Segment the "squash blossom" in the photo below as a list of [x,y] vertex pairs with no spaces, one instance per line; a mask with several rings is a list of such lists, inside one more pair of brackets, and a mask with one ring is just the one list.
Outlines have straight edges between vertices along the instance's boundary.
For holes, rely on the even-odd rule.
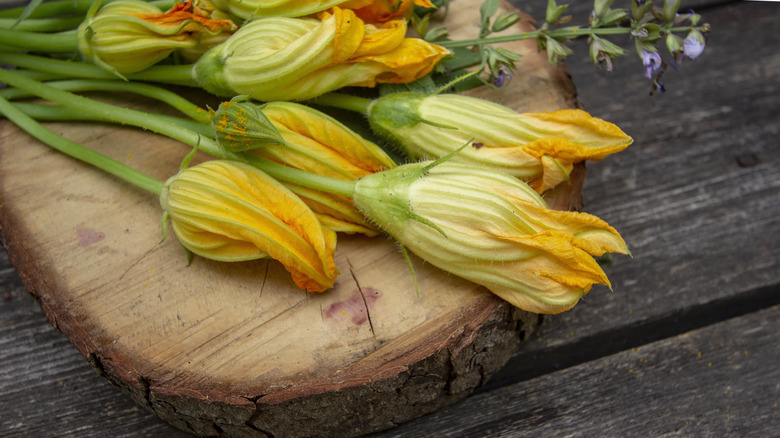
[[[244,151],[261,158],[311,173],[349,181],[354,181],[363,176],[396,166],[391,158],[375,144],[365,139],[328,115],[307,106],[290,102],[273,102],[262,105],[246,102],[224,102],[215,113],[212,124],[219,144],[230,151]],[[366,234],[372,236],[378,232],[366,222],[362,214],[358,212],[349,198],[284,182],[286,186],[300,197],[318,216],[322,224],[338,232]]]
[[317,18],[297,18],[275,17],[257,19],[247,23],[223,43],[206,52],[194,66],[193,76],[204,89],[219,96],[247,95],[257,100],[270,101],[306,100],[345,86],[359,86],[372,87],[379,83],[403,83],[413,81],[429,73],[437,62],[450,52],[445,49],[416,38],[405,38],[407,24],[402,20],[391,21],[378,27],[365,23],[356,17],[353,11],[334,8],[328,12],[319,14]]
[[628,253],[627,246],[616,230],[600,219],[589,214],[550,210],[539,195],[525,183],[512,176],[479,166],[448,161],[437,165],[421,162],[403,165],[387,171],[366,176],[357,182],[353,199],[360,210],[404,246],[432,265],[485,287],[516,307],[538,313],[556,313],[572,308],[593,284],[609,284],[607,277],[593,257],[609,252]]
[[455,94],[427,94],[412,92],[403,92],[383,96],[373,101],[368,110],[369,121],[374,131],[398,146],[410,156],[419,159],[433,159],[445,156],[472,140],[471,146],[460,151],[452,160],[476,164],[511,174],[530,183],[540,194],[568,179],[574,163],[587,159],[597,161],[622,150],[632,143],[632,139],[615,125],[591,116],[582,110],[568,109],[545,113],[521,113],[487,100]]
[[271,177],[251,166],[242,163],[224,160],[213,160],[182,170],[166,182],[160,197],[160,204],[170,219],[177,238],[186,249],[205,258],[221,261],[243,261],[269,257],[281,262],[290,273],[297,286],[311,292],[324,291],[332,286],[338,273],[333,257],[337,237],[332,230],[322,227],[313,212],[295,195]]
[[359,18],[368,23],[378,23],[400,18],[409,18],[415,5],[432,9],[434,5],[428,0],[278,0],[271,2],[264,0],[214,0],[213,4],[218,8],[244,20],[248,20],[267,17],[300,17],[315,14],[336,7],[355,10]]
[[99,2],[95,2],[93,7],[77,30],[78,47],[83,56],[107,70],[121,74],[137,72],[153,65],[170,55],[174,51],[180,49],[196,49],[204,37],[213,44],[223,39],[238,27],[230,20],[210,18],[208,11],[196,7],[191,0],[177,5],[166,13],[146,2],[138,0],[119,0],[108,4],[97,10]]

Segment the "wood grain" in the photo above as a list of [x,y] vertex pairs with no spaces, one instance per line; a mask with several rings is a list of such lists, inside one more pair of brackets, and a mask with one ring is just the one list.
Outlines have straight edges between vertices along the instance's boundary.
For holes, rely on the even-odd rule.
[[457,437],[488,436],[532,437],[545,435],[568,436],[698,436],[715,434],[749,436],[776,436],[780,371],[776,365],[780,357],[777,329],[780,325],[780,309],[776,306],[747,316],[731,319],[676,337],[652,343],[534,379],[473,396],[465,403],[454,405],[409,425],[401,426],[382,437],[422,437],[435,432],[439,436]]
[[[159,209],[157,198],[42,146],[6,123],[2,125],[0,165],[3,239],[11,260],[49,319],[107,379],[130,394],[133,399],[173,425],[194,434],[238,436],[343,434],[351,436],[388,428],[463,398],[501,367],[538,323],[536,315],[515,310],[482,288],[414,260],[421,295],[416,295],[412,276],[393,241],[341,235],[335,261],[342,271],[334,287],[325,294],[307,294],[296,289],[280,264],[270,261],[224,264],[198,258],[188,267],[181,249],[172,239],[160,244]],[[188,149],[172,141],[138,130],[79,123],[48,124],[53,131],[163,180],[175,173]],[[518,49],[528,53],[527,74],[502,93],[502,100],[521,110],[551,110],[573,103],[572,89],[565,76],[522,42]],[[547,197],[552,205],[577,206],[585,169],[581,165],[570,183]],[[149,108],[151,102],[122,99],[121,104]],[[470,8],[466,1],[455,3],[463,15]],[[459,17],[456,8],[448,16]]]

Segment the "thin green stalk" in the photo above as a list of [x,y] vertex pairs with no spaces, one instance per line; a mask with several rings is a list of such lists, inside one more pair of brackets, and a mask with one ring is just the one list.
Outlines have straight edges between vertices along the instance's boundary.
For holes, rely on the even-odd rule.
[[37,81],[47,81],[67,79],[67,76],[60,74],[48,72],[40,72],[32,70],[15,69],[14,72],[18,74]]
[[20,50],[24,50],[36,52],[59,53],[73,52],[78,50],[78,46],[75,31],[71,30],[57,33],[43,33],[15,30],[0,28],[0,44],[12,47],[16,47]]
[[67,155],[103,170],[143,189],[159,195],[163,187],[163,182],[142,173],[126,165],[64,138],[47,129],[31,118],[17,109],[8,101],[0,97],[0,113],[4,114],[8,119],[35,138],[55,149]]
[[12,72],[0,69],[0,81],[28,91],[38,96],[107,121],[144,128],[177,140],[217,157],[250,163],[277,179],[318,190],[351,197],[354,191],[354,182],[322,176],[291,168],[256,157],[223,151],[213,139],[200,136],[194,132],[167,122],[156,115],[99,102],[50,87],[45,84],[17,75]]
[[[165,103],[198,122],[208,124],[212,120],[209,112],[175,93],[160,87],[136,82],[126,82],[118,80],[81,79],[69,80],[47,82],[46,85],[61,90],[73,92],[84,91],[108,91],[129,92],[151,98]],[[28,91],[15,88],[0,90],[0,95],[10,100],[30,97],[34,95]]]
[[17,31],[38,32],[59,32],[77,28],[83,20],[83,16],[72,16],[68,17],[36,18],[19,21],[15,18],[0,18],[0,28],[5,29],[12,29]]
[[[39,121],[83,121],[114,122],[109,119],[101,119],[97,116],[93,114],[86,114],[61,105],[39,104],[18,102],[14,104],[18,110]],[[203,137],[214,138],[214,132],[210,125],[197,122],[193,120],[160,114],[154,116],[167,122],[195,132]],[[10,100],[5,96],[0,93],[0,96]]]
[[[500,43],[537,38],[543,34],[553,38],[575,38],[594,35],[599,36],[608,35],[629,34],[632,29],[628,28],[598,28],[594,29],[586,28],[573,27],[560,29],[541,31],[526,32],[515,34],[464,40],[442,41],[436,44],[446,48],[470,47],[475,45]],[[676,27],[668,29],[671,32],[680,32],[689,31],[694,28],[689,26],[687,27]]]
[[164,122],[153,114],[119,107],[96,101],[48,86],[46,84],[35,81],[16,74],[8,70],[0,69],[0,82],[4,82],[12,86],[26,90],[42,98],[56,102],[81,112],[94,115],[101,120],[109,120],[116,123],[134,126],[147,129],[193,146],[197,145],[209,153],[214,154],[222,158],[229,158],[216,144],[213,140],[202,137],[190,130]]
[[[93,64],[80,62],[60,60],[26,54],[12,53],[0,53],[0,62],[5,64],[46,73],[59,74],[72,78],[101,79],[119,79],[116,75]],[[151,67],[140,72],[124,75],[127,79],[132,80],[156,82],[194,87],[199,86],[192,76],[192,65],[160,65]]]
[[252,165],[263,171],[272,177],[282,181],[295,184],[313,189],[344,196],[350,198],[354,195],[355,182],[337,179],[316,174],[300,170],[247,154],[243,155],[247,162]]
[[337,93],[327,93],[309,101],[313,104],[321,105],[344,109],[356,112],[363,114],[367,114],[370,105],[372,101],[371,99]]
[[[58,1],[45,2],[39,5],[27,18],[43,18],[64,15],[79,14],[84,15],[96,0],[56,0]],[[0,17],[11,18],[16,18],[20,17],[25,9],[25,7],[17,7],[4,10],[0,10]],[[171,9],[175,4],[175,0],[158,0],[148,2],[163,10]],[[115,0],[104,0],[103,3],[106,4]]]

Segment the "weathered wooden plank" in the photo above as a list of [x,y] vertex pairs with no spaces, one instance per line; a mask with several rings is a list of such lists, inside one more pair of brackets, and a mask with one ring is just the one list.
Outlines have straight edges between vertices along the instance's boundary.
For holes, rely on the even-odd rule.
[[611,74],[599,73],[584,54],[587,48],[579,44],[568,64],[585,110],[618,124],[636,139],[626,151],[590,166],[584,192],[584,208],[614,224],[626,240],[635,258],[619,257],[607,271],[613,283],[614,293],[603,288],[593,291],[573,311],[547,318],[536,342],[528,344],[489,385],[499,385],[685,331],[720,318],[779,302],[780,270],[780,169],[780,150],[777,146],[780,85],[774,73],[780,70],[780,23],[775,17],[776,6],[752,1],[708,10],[704,18],[715,28],[702,57],[666,74],[667,93],[648,96],[649,83],[638,60],[624,59]]
[[760,312],[732,319],[685,334],[475,396],[408,425],[401,426],[381,437],[448,436],[612,436],[775,436],[779,428],[780,370],[776,365],[780,359],[779,341],[780,307],[775,306]]
[[0,250],[0,361],[0,436],[31,436],[44,437],[81,436],[85,437],[126,436],[152,436],[183,437],[188,435],[173,428],[138,406],[104,379],[89,365],[68,340],[52,326],[22,284],[16,271],[11,267],[4,250]]

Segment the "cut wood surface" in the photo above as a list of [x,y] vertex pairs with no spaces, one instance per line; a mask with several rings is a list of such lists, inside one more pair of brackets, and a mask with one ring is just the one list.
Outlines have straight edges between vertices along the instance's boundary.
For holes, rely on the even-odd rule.
[[[25,284],[51,321],[108,380],[127,391],[133,399],[176,427],[201,436],[218,433],[234,436],[341,434],[356,435],[392,427],[465,397],[505,363],[537,325],[538,316],[514,309],[482,288],[413,259],[420,296],[406,262],[392,240],[340,235],[335,261],[341,272],[334,287],[323,294],[308,294],[296,288],[281,265],[269,260],[226,264],[198,258],[189,266],[181,248],[172,237],[161,244],[160,207],[156,197],[41,145],[8,123],[1,124],[0,173],[2,239]],[[176,172],[189,148],[142,130],[84,123],[50,123],[49,129],[164,181]],[[528,55],[521,76],[495,98],[520,111],[544,111],[570,107],[574,102],[573,88],[563,70],[549,66],[532,41],[514,45]],[[580,165],[569,183],[545,197],[552,207],[577,207],[585,169]],[[447,17],[461,20],[448,26],[472,35],[473,11],[479,2],[455,1]],[[117,103],[145,109],[155,104],[127,96]],[[515,30],[530,29],[528,20]]]
[[[587,45],[578,42],[567,62],[585,110],[617,124],[636,139],[634,146],[589,168],[584,193],[584,210],[609,220],[625,237],[635,258],[618,257],[607,270],[615,292],[597,287],[572,311],[546,318],[540,329],[498,373],[474,395],[447,408],[377,436],[433,436],[533,436],[546,435],[657,436],[773,436],[780,427],[776,363],[778,323],[776,309],[762,310],[780,302],[780,191],[778,187],[778,80],[780,23],[775,3],[702,1],[683,3],[701,13],[713,27],[703,56],[665,74],[666,94],[647,97],[649,85],[629,39],[618,39],[628,51],[610,75],[599,71],[587,57]],[[158,437],[185,436],[114,389],[90,367],[68,340],[50,326],[7,260],[0,258],[0,365],[0,436]],[[579,23],[590,12],[591,2],[571,2],[570,11]],[[522,7],[538,19],[544,16],[545,1],[522,3]]]

